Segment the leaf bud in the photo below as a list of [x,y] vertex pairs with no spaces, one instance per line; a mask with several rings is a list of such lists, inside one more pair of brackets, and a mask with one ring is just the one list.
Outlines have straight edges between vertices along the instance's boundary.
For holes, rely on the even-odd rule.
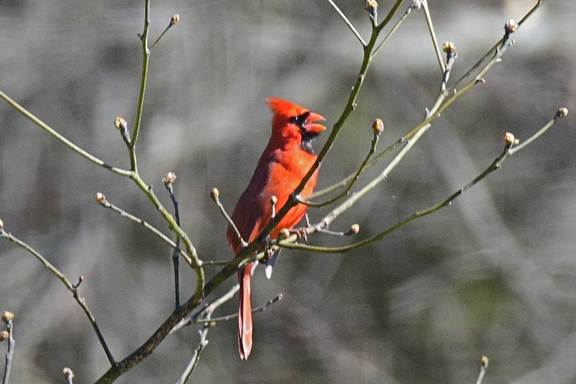
[[180,20],[180,16],[179,14],[175,14],[171,17],[170,22],[170,26],[173,26],[177,24]]
[[173,172],[168,172],[167,174],[163,176],[162,181],[166,186],[174,184],[177,178],[177,175]]
[[568,115],[568,108],[564,107],[562,107],[558,109],[557,113],[557,117],[562,119],[567,117]]
[[442,46],[442,50],[447,54],[452,54],[456,53],[456,48],[455,44],[451,41],[446,41],[448,42],[444,42]]
[[360,230],[360,228],[359,224],[355,224],[357,223],[350,225],[350,229],[349,229],[347,234],[352,235],[358,234]]
[[114,120],[114,126],[118,129],[122,131],[128,130],[127,129],[128,127],[127,122],[125,119],[120,116],[116,116]]
[[385,126],[383,120],[379,118],[376,118],[372,124],[372,129],[375,135],[381,135],[384,130]]
[[107,203],[106,197],[103,193],[99,192],[97,192],[95,196],[95,199],[97,203],[103,205]]
[[371,17],[375,19],[377,14],[378,4],[379,3],[375,0],[366,0],[365,5],[365,9],[369,14]]
[[506,34],[511,34],[515,32],[519,27],[519,24],[513,19],[509,19],[505,24],[504,29]]
[[4,311],[1,317],[3,322],[13,321],[15,317],[14,313],[13,313],[9,311]]
[[512,133],[508,132],[506,132],[504,136],[504,140],[506,145],[515,145],[519,144],[520,141]]
[[219,198],[219,192],[218,188],[214,187],[215,188],[212,188],[210,192],[210,196],[213,201],[217,201]]

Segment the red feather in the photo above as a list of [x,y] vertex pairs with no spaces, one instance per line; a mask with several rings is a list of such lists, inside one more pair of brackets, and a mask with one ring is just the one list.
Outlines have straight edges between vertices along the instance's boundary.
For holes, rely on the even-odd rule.
[[[266,101],[273,113],[271,137],[259,161],[256,169],[248,186],[241,196],[235,207],[232,218],[245,241],[252,242],[257,238],[270,220],[272,212],[271,197],[277,196],[276,211],[278,212],[288,200],[289,196],[299,184],[318,156],[311,151],[309,140],[327,128],[316,122],[325,121],[324,117],[290,101],[270,96]],[[241,359],[247,359],[252,349],[252,337],[253,329],[252,320],[251,289],[250,282],[254,264],[249,264],[239,271],[238,275],[240,286],[239,296],[238,345]],[[306,205],[298,204],[289,211],[270,234],[271,239],[275,239],[283,228],[292,229],[304,216],[307,209]],[[241,252],[242,246],[233,229],[229,226],[227,234],[228,241],[237,256]],[[318,171],[316,171],[307,183],[301,194],[304,198],[311,194],[316,186]]]

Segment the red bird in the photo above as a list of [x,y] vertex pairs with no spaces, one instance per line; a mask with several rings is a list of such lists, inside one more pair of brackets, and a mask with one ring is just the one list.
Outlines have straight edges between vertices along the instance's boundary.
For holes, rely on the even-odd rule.
[[[272,215],[272,195],[277,198],[275,209],[277,213],[288,200],[290,195],[299,184],[317,158],[312,149],[311,140],[327,128],[317,122],[326,121],[323,116],[292,102],[280,98],[270,97],[266,101],[273,113],[271,137],[259,160],[257,167],[248,186],[241,196],[234,209],[232,218],[244,240],[248,242],[255,241],[266,226]],[[240,358],[247,359],[252,349],[252,337],[253,331],[250,281],[254,267],[253,263],[247,265],[239,271],[238,276],[240,284],[238,318],[238,343]],[[270,234],[270,238],[275,239],[283,228],[292,229],[304,216],[308,207],[299,203],[289,211]],[[242,244],[230,226],[227,233],[227,240],[237,256],[242,251]],[[305,197],[311,194],[316,186],[318,171],[316,171],[303,189],[301,196]]]

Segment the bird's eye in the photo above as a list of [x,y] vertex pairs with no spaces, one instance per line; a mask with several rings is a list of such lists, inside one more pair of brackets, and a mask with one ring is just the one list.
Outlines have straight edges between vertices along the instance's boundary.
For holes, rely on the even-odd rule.
[[303,126],[306,121],[306,120],[310,114],[310,112],[308,111],[299,115],[290,117],[289,121],[294,124],[303,129]]

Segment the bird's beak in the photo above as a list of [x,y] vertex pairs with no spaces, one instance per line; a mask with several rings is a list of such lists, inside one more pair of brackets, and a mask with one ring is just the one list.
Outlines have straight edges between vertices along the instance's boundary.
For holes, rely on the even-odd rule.
[[305,128],[306,132],[313,135],[319,135],[322,131],[327,130],[325,126],[318,123],[326,121],[325,117],[317,113],[310,112],[303,127]]

